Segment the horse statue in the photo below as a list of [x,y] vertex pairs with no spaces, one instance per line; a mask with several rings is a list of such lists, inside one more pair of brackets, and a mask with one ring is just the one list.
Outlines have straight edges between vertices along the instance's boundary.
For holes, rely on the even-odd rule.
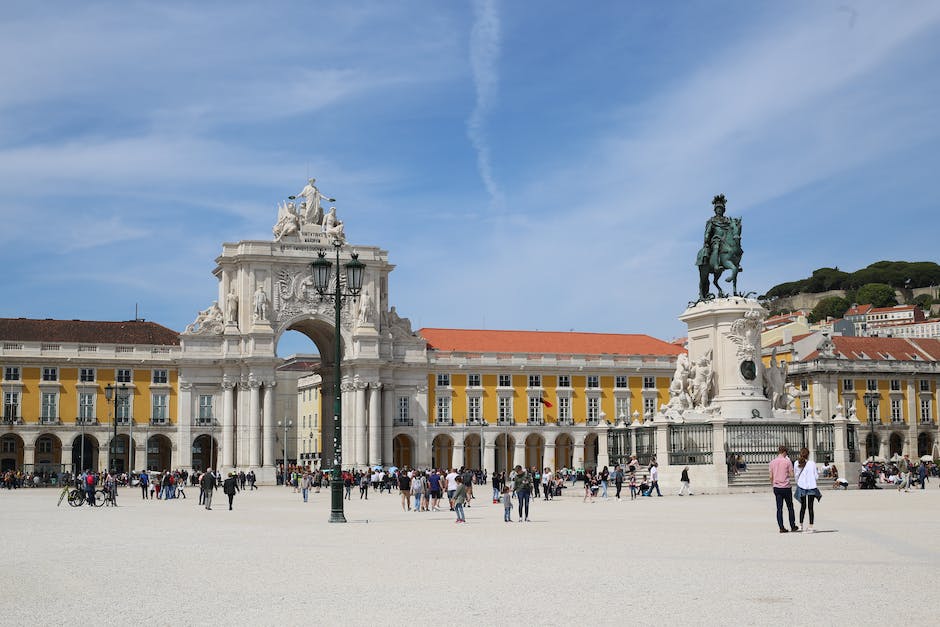
[[[732,294],[738,297],[737,279],[738,273],[742,271],[740,264],[743,253],[741,245],[741,233],[742,227],[740,218],[729,218],[726,223],[720,223],[719,228],[715,228],[715,236],[699,252],[697,260],[700,275],[699,294],[699,299],[705,301],[715,297],[710,293],[709,278],[718,291],[718,297],[723,298],[727,296],[718,282],[725,270],[731,270],[731,275],[724,280],[732,284]],[[706,228],[711,228],[711,220]]]

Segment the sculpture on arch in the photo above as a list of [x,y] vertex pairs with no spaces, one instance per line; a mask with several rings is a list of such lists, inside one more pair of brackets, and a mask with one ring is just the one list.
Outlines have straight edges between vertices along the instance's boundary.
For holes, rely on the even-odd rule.
[[338,219],[335,206],[331,206],[328,213],[323,219],[322,228],[322,232],[328,236],[341,242],[345,242],[346,241],[343,222]]
[[670,409],[687,409],[692,407],[692,395],[691,390],[693,369],[688,354],[684,353],[678,355],[676,369],[670,387],[670,400],[667,405]]
[[300,220],[296,212],[296,208],[293,202],[278,203],[278,219],[275,225],[272,229],[273,234],[276,240],[279,241],[286,236],[299,234]]
[[315,184],[316,178],[309,178],[307,183],[301,192],[294,196],[288,198],[292,200],[298,197],[304,198],[304,202],[300,211],[300,215],[303,224],[314,224],[318,225],[322,224],[324,216],[320,201],[324,198],[329,202],[335,202],[335,198],[326,198],[318,189]]
[[226,297],[226,323],[237,325],[238,315],[238,298],[234,289],[231,289]]
[[269,301],[263,286],[259,284],[256,289],[253,299],[254,305],[254,319],[257,321],[268,321],[268,311]]
[[741,246],[741,218],[729,218],[725,215],[727,200],[722,193],[713,198],[712,204],[715,215],[707,221],[704,236],[704,243],[697,256],[696,263],[699,269],[699,300],[708,300],[715,297],[710,293],[709,277],[718,292],[718,298],[727,296],[718,282],[725,270],[731,270],[731,275],[724,281],[732,283],[733,295],[739,295],[737,287],[737,274],[742,271],[740,264],[743,253]]
[[218,301],[213,301],[212,305],[205,310],[200,311],[195,320],[185,328],[184,333],[197,334],[221,334],[223,331],[223,314],[218,305]]
[[766,396],[771,402],[771,409],[787,410],[788,402],[786,391],[786,381],[788,365],[786,361],[782,360],[778,364],[776,348],[773,348],[769,366],[765,371],[764,377],[766,384]]
[[712,351],[708,350],[698,361],[693,364],[691,372],[691,384],[692,404],[695,409],[708,407],[711,403],[714,394],[715,380],[714,371],[712,363]]

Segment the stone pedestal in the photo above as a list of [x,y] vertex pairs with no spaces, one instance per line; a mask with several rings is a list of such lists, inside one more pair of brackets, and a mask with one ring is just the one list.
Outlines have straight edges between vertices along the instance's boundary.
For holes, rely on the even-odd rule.
[[716,406],[725,421],[745,421],[773,418],[771,403],[764,395],[763,365],[761,359],[760,332],[767,313],[755,299],[732,297],[697,303],[686,310],[679,318],[688,325],[689,358],[696,367],[707,362],[711,365],[715,382],[711,390],[711,404]]

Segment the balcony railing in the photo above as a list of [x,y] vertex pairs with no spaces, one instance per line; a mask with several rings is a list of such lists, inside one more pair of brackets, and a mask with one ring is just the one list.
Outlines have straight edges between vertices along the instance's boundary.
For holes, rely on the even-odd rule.
[[545,422],[543,417],[530,417],[526,420],[528,425],[537,426],[544,426]]
[[92,416],[87,417],[77,417],[75,421],[75,425],[97,425],[98,421],[96,417]]
[[469,417],[466,423],[470,426],[482,426],[486,424],[481,417]]
[[393,422],[393,426],[404,427],[414,427],[414,419],[410,418],[394,418]]
[[166,417],[152,417],[149,423],[153,426],[166,426],[169,422]]
[[505,417],[497,419],[497,424],[503,426],[512,426],[516,423],[512,417]]
[[569,416],[570,417],[564,417],[558,418],[557,423],[559,425],[568,426],[572,426],[574,423],[573,418]]
[[40,419],[40,424],[47,425],[57,425],[61,424],[60,418],[56,416],[41,416]]
[[435,422],[435,426],[453,426],[453,418],[442,418],[438,417]]
[[218,425],[217,421],[211,417],[197,417],[193,419],[193,426],[202,426],[204,427],[209,426],[209,427]]

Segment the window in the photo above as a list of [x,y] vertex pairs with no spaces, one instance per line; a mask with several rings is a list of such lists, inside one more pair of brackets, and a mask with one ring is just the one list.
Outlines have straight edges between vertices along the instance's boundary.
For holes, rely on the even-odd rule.
[[467,387],[481,387],[481,374],[468,374]]
[[18,419],[20,415],[20,396],[19,392],[6,392],[4,395],[4,419],[7,421],[12,421]]
[[49,438],[42,438],[37,441],[36,446],[36,452],[43,454],[49,454],[53,452],[53,441]]
[[449,424],[451,417],[451,398],[448,396],[438,396],[436,402],[437,412],[436,414],[438,423],[442,423]]
[[79,417],[82,422],[93,422],[95,418],[95,393],[79,393]]
[[116,408],[116,417],[119,424],[127,424],[131,418],[131,396],[128,391],[122,394],[118,392],[115,400]]
[[571,388],[571,380],[570,375],[559,375],[558,380],[558,388]]
[[165,424],[168,418],[168,394],[152,394],[152,412],[151,414],[152,422],[156,424]]
[[0,452],[5,453],[16,453],[16,442],[13,438],[9,439],[0,440]]
[[450,374],[437,374],[437,387],[450,387]]
[[932,423],[931,406],[931,399],[921,399],[920,406],[921,423]]
[[896,379],[892,379],[891,381],[890,379],[890,391],[901,391],[901,389],[900,380]]
[[563,424],[570,423],[571,419],[570,406],[570,398],[565,396],[558,397],[558,421]]
[[801,404],[802,414],[804,419],[808,417],[810,413],[810,405],[809,400],[803,400]]
[[803,393],[804,392],[808,391],[808,380],[804,378],[800,380],[800,389]]
[[891,399],[890,404],[891,418],[892,422],[899,423],[903,421],[902,414],[901,399]]
[[873,379],[868,379],[866,389],[869,391],[877,391],[877,380]]
[[930,392],[930,381],[928,380],[920,380],[919,384],[919,388],[921,392]]
[[504,396],[500,396],[498,400],[498,418],[500,423],[513,422],[512,398]]
[[482,418],[481,409],[481,398],[478,396],[468,397],[468,422],[472,424],[479,424]]
[[846,398],[844,404],[844,410],[846,415],[850,415],[855,407],[855,398]]
[[621,389],[628,388],[628,377],[625,375],[617,375],[615,378],[615,388],[619,388]]
[[643,376],[643,389],[655,389],[656,387],[655,381],[655,377],[651,376]]
[[615,399],[615,417],[617,420],[622,419],[629,422],[630,418],[630,403],[628,398],[619,397]]
[[399,396],[398,399],[397,419],[400,424],[408,424],[410,421],[410,399],[406,396]]
[[213,413],[213,395],[199,395],[199,410],[198,419],[200,424],[210,424],[214,418]]
[[168,384],[168,370],[164,369],[158,369],[152,371],[152,384]]
[[88,382],[96,382],[96,372],[94,368],[81,368],[79,372],[79,381],[87,383]]
[[588,375],[586,379],[586,387],[593,389],[599,388],[599,377],[596,375]]
[[528,388],[541,388],[541,375],[528,375]]
[[855,388],[854,387],[854,380],[850,379],[843,379],[843,391],[848,392],[853,392]]
[[528,400],[528,421],[538,423],[542,421],[542,409],[543,405],[539,396],[530,396]]
[[879,405],[877,401],[872,401],[867,405],[868,409],[868,416],[869,420],[874,421],[880,420],[879,413]]
[[13,366],[8,366],[4,368],[4,381],[20,381],[20,368]]
[[643,402],[644,412],[644,417],[652,417],[655,413],[656,409],[655,405],[656,399],[654,398],[644,398]]
[[43,367],[42,370],[42,381],[47,382],[53,382],[58,381],[58,369],[55,367]]
[[118,369],[116,372],[116,383],[130,383],[132,380],[132,369]]
[[587,421],[589,424],[596,423],[599,417],[599,411],[600,399],[594,395],[587,398]]
[[499,374],[498,377],[498,386],[507,388],[512,387],[511,379],[511,375],[505,374]]
[[58,418],[58,394],[54,392],[43,392],[41,395],[41,421],[45,423],[56,421]]

